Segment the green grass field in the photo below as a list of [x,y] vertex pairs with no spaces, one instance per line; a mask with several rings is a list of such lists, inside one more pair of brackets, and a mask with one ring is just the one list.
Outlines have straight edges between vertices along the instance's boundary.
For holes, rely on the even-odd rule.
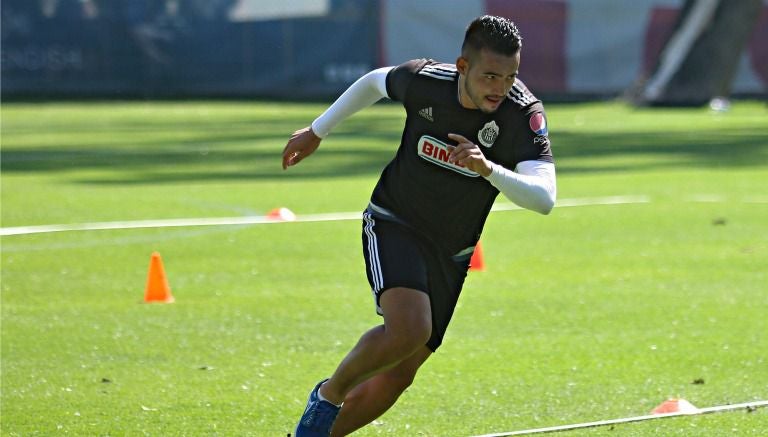
[[[768,111],[764,103],[736,102],[729,113],[712,113],[705,109],[636,109],[617,103],[548,105],[549,126],[558,168],[558,197],[566,205],[614,196],[643,196],[643,203],[558,207],[546,218],[527,211],[493,212],[482,239],[487,270],[471,273],[445,342],[395,408],[356,435],[464,436],[642,415],[669,397],[682,397],[701,407],[768,399]],[[60,232],[2,237],[2,394],[0,434],[10,436],[51,435],[218,435],[285,436],[295,425],[309,389],[331,371],[364,330],[378,323],[364,273],[358,220],[332,222]],[[277,103],[188,102],[2,104],[2,227],[111,221],[261,215],[276,207],[288,207],[298,215],[362,210],[381,169],[393,155],[404,120],[397,105],[376,105],[343,123],[312,158],[283,173],[279,156],[290,132],[309,123],[326,105]],[[767,435],[768,407],[749,413],[742,411],[652,421],[564,433],[568,435]],[[176,304],[141,304],[151,252],[161,252]]]

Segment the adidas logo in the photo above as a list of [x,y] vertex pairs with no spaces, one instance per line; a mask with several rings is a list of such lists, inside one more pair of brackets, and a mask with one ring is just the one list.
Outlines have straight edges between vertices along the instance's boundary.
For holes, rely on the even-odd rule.
[[424,118],[431,122],[434,122],[433,113],[432,107],[422,108],[418,113],[419,115]]

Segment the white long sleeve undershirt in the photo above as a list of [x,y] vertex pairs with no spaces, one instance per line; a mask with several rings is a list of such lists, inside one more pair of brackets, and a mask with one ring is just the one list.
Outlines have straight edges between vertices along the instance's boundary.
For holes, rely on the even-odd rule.
[[493,162],[491,174],[485,178],[508,199],[519,206],[545,215],[549,213],[554,206],[556,197],[556,182],[555,167],[553,163],[535,160],[519,162],[515,172]]
[[321,115],[311,124],[312,130],[319,138],[325,138],[338,123],[357,112],[367,107],[372,105],[381,99],[388,96],[386,88],[386,78],[389,71],[395,67],[383,67],[372,71],[363,76],[354,83]]
[[[506,168],[498,164],[492,163],[492,172],[486,179],[512,202],[523,208],[532,210],[544,214],[548,214],[554,206],[556,195],[555,168],[553,163],[534,160],[520,162],[514,171]],[[320,138],[326,138],[336,125],[357,112],[372,105],[383,98],[388,98],[386,86],[386,75],[395,67],[384,67],[372,71],[363,76],[350,86],[326,111],[313,121],[311,126],[314,133]]]

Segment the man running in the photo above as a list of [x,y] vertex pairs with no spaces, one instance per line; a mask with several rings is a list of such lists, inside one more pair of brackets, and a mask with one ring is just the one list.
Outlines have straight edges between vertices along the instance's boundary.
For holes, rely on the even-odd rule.
[[388,410],[413,380],[418,369],[441,344],[458,299],[471,257],[498,192],[521,207],[547,215],[554,206],[556,194],[555,170],[542,103],[517,78],[522,40],[515,24],[506,18],[484,15],[472,21],[466,31],[460,55],[454,65],[423,59],[371,71],[348,88],[332,105],[309,126],[294,133],[283,151],[282,162],[284,170],[309,156],[339,122],[385,97],[403,103],[407,116],[401,142],[393,160],[385,167],[363,216],[363,252],[377,310],[385,323],[366,331],[330,377],[316,385],[296,429],[296,437],[344,436],[366,425]]

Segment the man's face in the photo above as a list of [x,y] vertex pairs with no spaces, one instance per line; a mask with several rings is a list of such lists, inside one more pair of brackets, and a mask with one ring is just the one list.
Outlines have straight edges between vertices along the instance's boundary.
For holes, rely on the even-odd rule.
[[513,85],[520,65],[520,51],[511,56],[502,55],[487,49],[483,49],[470,58],[459,57],[456,63],[457,69],[465,79],[459,83],[460,95],[460,102],[466,109],[478,109],[486,113],[495,112],[503,101]]

